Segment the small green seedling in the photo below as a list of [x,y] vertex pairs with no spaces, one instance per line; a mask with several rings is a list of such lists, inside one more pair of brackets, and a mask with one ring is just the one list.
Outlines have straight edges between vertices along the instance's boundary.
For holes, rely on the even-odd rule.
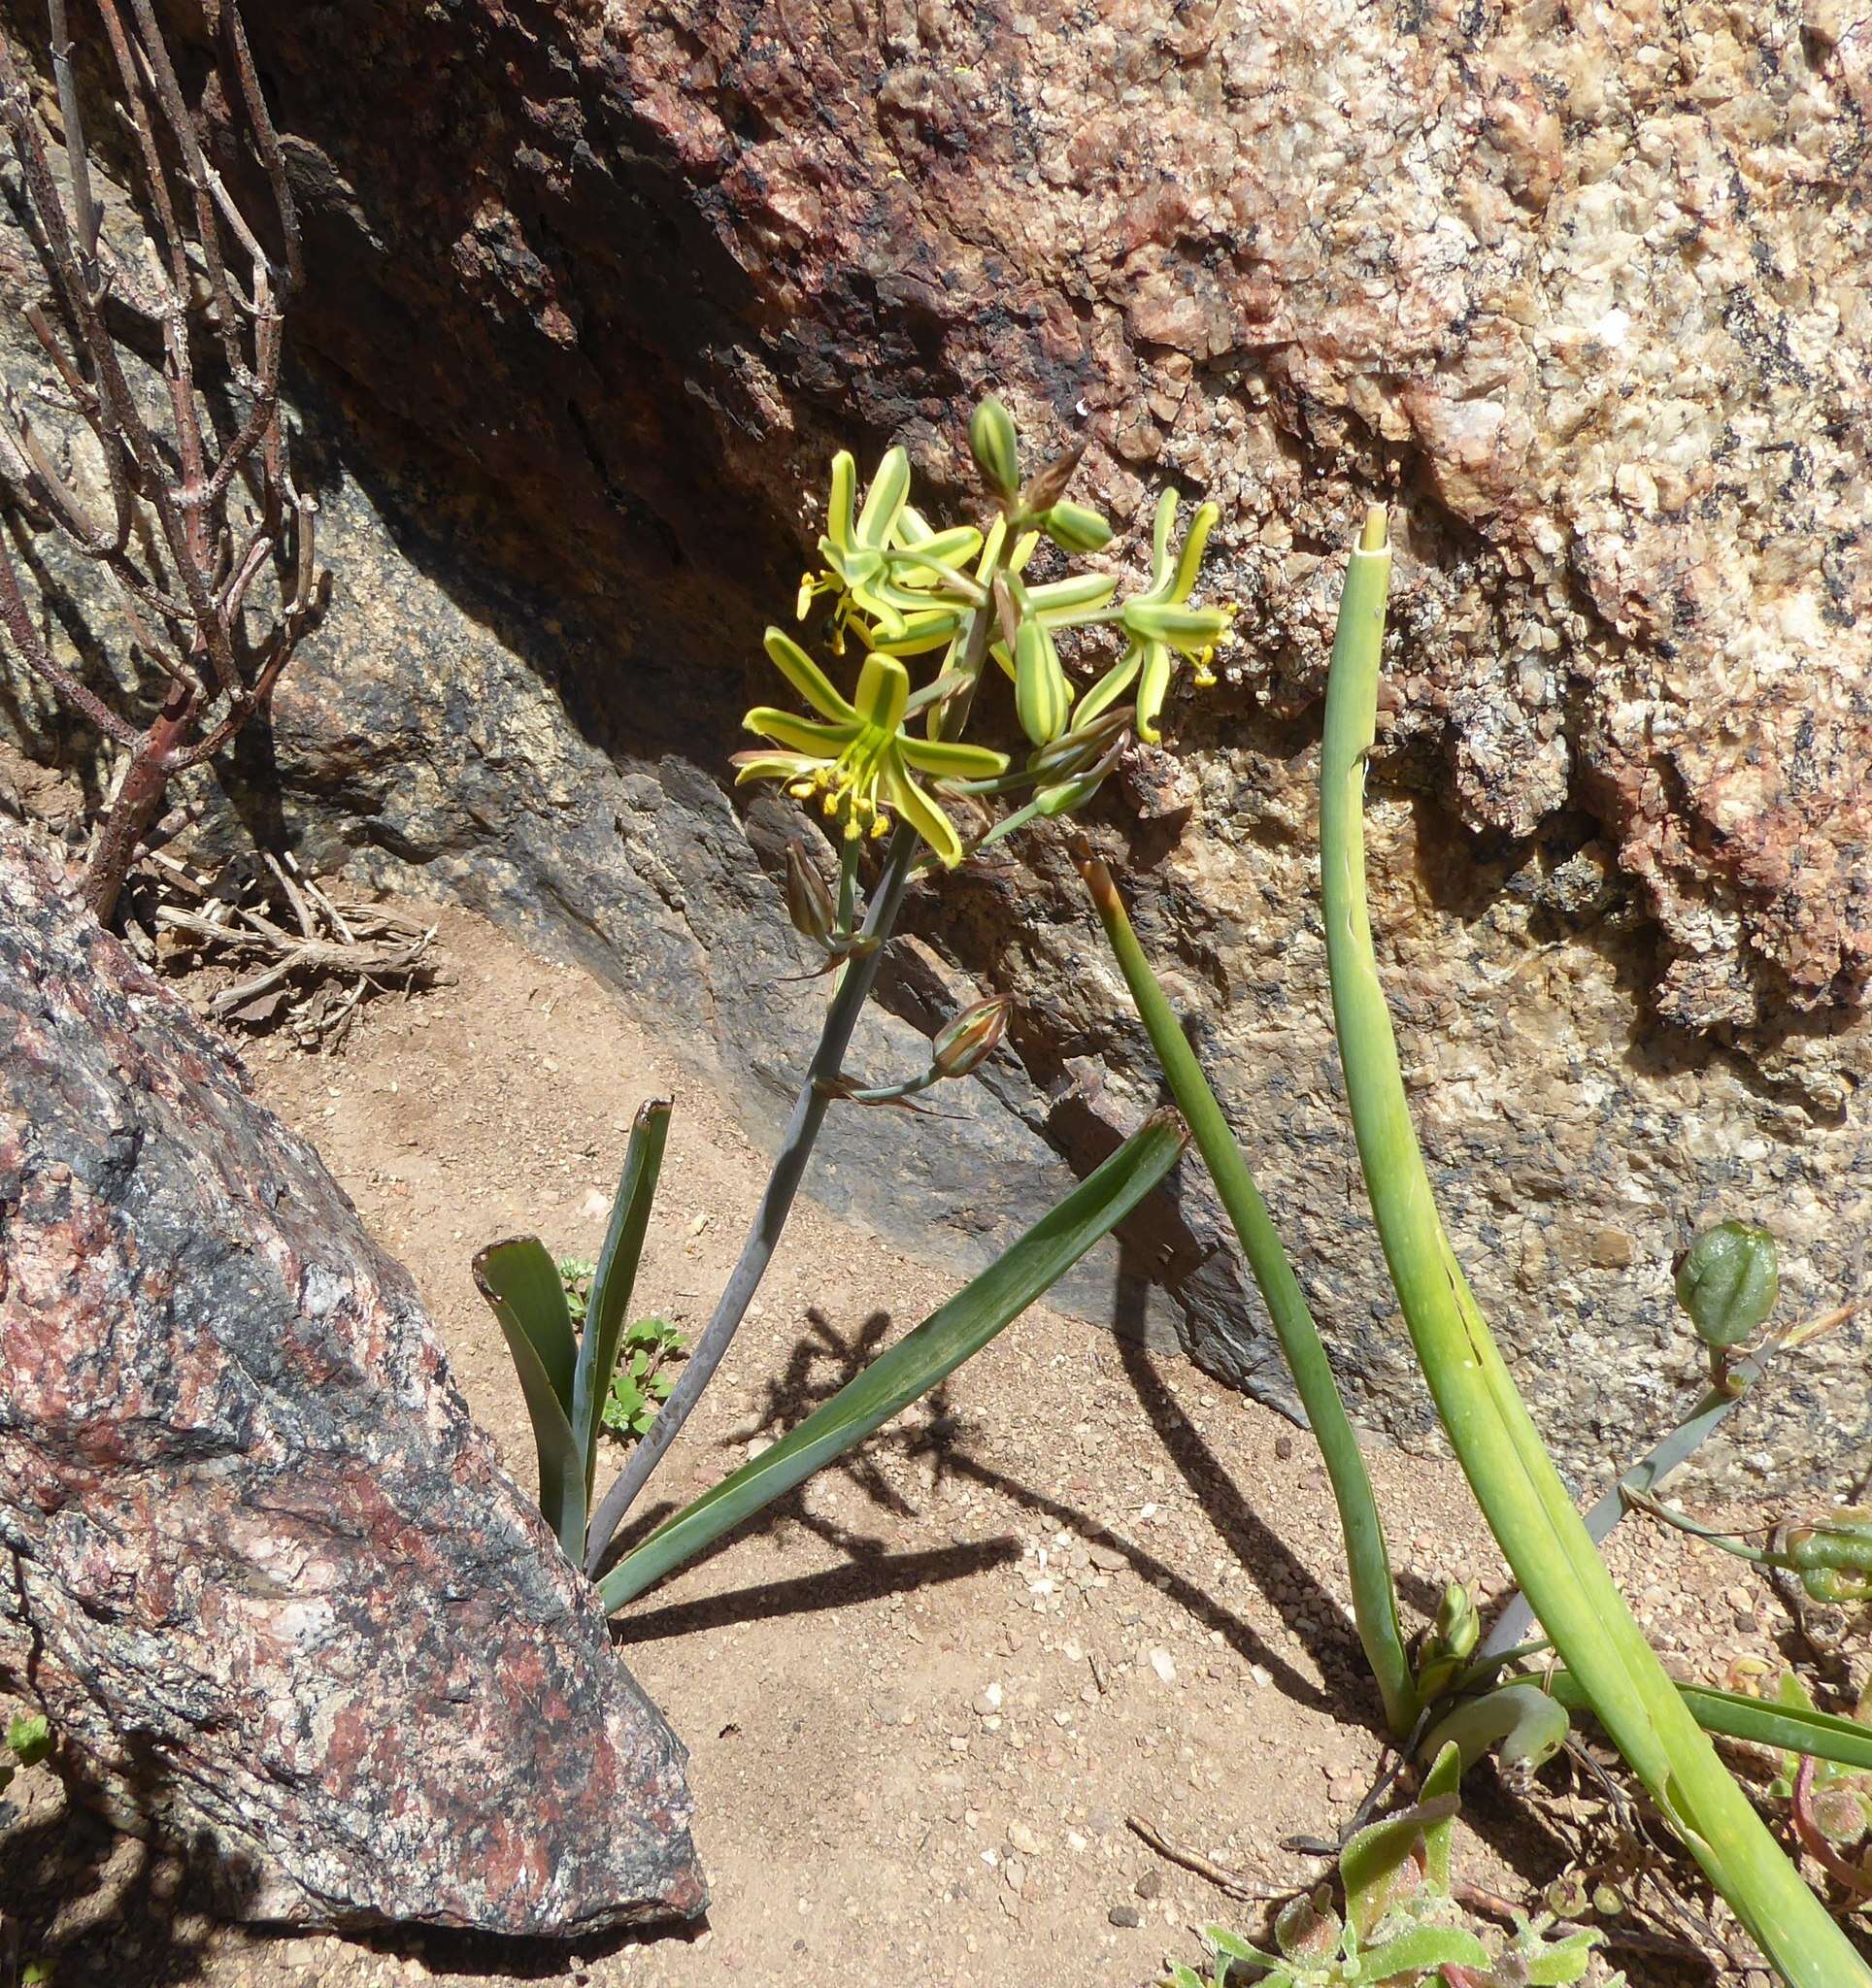
[[[685,1349],[684,1336],[665,1318],[651,1317],[635,1321],[623,1334],[617,1366],[601,1408],[601,1428],[616,1436],[635,1441],[646,1434],[660,1406],[674,1388],[674,1376],[662,1371],[667,1361]],[[568,1312],[575,1331],[583,1335],[596,1265],[578,1259],[559,1259],[555,1266],[565,1294]]]
[[[1456,1751],[1451,1746],[1437,1758],[1417,1806],[1359,1832],[1342,1851],[1338,1875],[1347,1905],[1343,1919],[1333,1905],[1330,1884],[1289,1900],[1273,1921],[1274,1951],[1260,1949],[1220,1925],[1202,1929],[1215,1963],[1207,1980],[1185,1963],[1172,1965],[1168,1988],[1236,1988],[1255,1978],[1257,1988],[1402,1988],[1433,1977],[1468,1988],[1527,1988],[1546,1983],[1557,1988],[1585,1978],[1600,1935],[1572,1928],[1554,1938],[1552,1915],[1522,1918],[1512,1936],[1486,1940],[1468,1925],[1450,1884],[1451,1834],[1458,1806]],[[1623,1978],[1603,1976],[1607,1988]]]
[[633,1440],[643,1437],[675,1384],[673,1375],[663,1371],[665,1361],[685,1348],[683,1336],[665,1318],[650,1317],[634,1322],[624,1334],[623,1350],[602,1408],[602,1426],[614,1435]]
[[49,1721],[44,1714],[16,1714],[9,1721],[5,1737],[6,1756],[0,1756],[0,1791],[5,1791],[19,1767],[30,1767],[45,1759],[51,1750],[53,1740]]

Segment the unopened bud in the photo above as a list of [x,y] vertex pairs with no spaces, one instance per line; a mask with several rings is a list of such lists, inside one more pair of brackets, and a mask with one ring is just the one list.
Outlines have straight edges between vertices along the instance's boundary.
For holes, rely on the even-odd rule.
[[1776,1245],[1768,1232],[1731,1219],[1698,1235],[1677,1265],[1675,1291],[1703,1343],[1719,1351],[1733,1348],[1751,1337],[1764,1322],[1775,1305],[1779,1288]]
[[1423,1638],[1417,1657],[1416,1673],[1420,1692],[1426,1704],[1446,1695],[1454,1687],[1480,1639],[1480,1617],[1469,1589],[1458,1581],[1447,1584],[1431,1629]]
[[1087,554],[1101,549],[1113,539],[1113,527],[1098,512],[1075,503],[1063,501],[1055,504],[1038,520],[1049,537],[1065,551]]
[[1457,1658],[1466,1658],[1472,1654],[1479,1640],[1480,1621],[1476,1604],[1466,1585],[1460,1582],[1452,1582],[1447,1585],[1436,1614],[1433,1634],[1442,1645]]
[[1829,1515],[1824,1524],[1788,1530],[1781,1548],[1811,1598],[1822,1603],[1851,1605],[1872,1599],[1872,1508],[1847,1508]]
[[955,1015],[932,1041],[931,1066],[942,1078],[964,1077],[978,1068],[997,1046],[1004,1036],[1011,1003],[1006,996],[995,996],[972,1005]]
[[995,494],[1006,499],[1014,498],[1020,487],[1017,429],[1008,409],[991,393],[979,404],[969,421],[970,449],[986,483]]
[[788,843],[786,854],[786,902],[790,922],[801,935],[823,948],[831,948],[837,914],[832,896],[802,843],[796,839]]
[[1063,495],[1078,468],[1085,449],[1083,443],[1046,465],[1032,480],[1021,494],[1021,509],[1038,521],[1041,514],[1052,510]]
[[1037,746],[1047,746],[1063,734],[1071,712],[1072,695],[1050,632],[1040,621],[1030,619],[1022,623],[1017,635],[1015,686],[1018,716],[1029,740]]

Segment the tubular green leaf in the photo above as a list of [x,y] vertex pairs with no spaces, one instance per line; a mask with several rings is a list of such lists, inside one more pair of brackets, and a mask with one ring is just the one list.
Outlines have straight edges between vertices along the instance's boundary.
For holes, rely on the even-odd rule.
[[1703,1869],[1792,1988],[1866,1988],[1872,1973],[1781,1850],[1665,1674],[1600,1559],[1522,1404],[1443,1231],[1409,1113],[1390,1019],[1376,968],[1365,899],[1362,814],[1365,763],[1374,741],[1380,653],[1390,559],[1382,512],[1373,512],[1349,567],[1328,682],[1321,776],[1321,865],[1327,945],[1336,1030],[1361,1164],[1387,1266],[1421,1366],[1460,1464],[1524,1592],[1597,1717]]
[[570,1318],[556,1266],[537,1238],[527,1237],[490,1244],[474,1258],[473,1272],[478,1286],[502,1327],[529,1412],[538,1454],[541,1510],[575,1566],[583,1561],[587,1502],[585,1471],[569,1415],[577,1354]]
[[570,1408],[570,1421],[584,1463],[585,1499],[588,1508],[593,1487],[599,1428],[651,1215],[668,1132],[671,1105],[668,1100],[650,1100],[636,1113],[604,1243],[593,1275],[584,1334],[579,1347]]
[[1188,1138],[1174,1113],[1159,1112],[977,1277],[759,1457],[741,1467],[654,1532],[597,1585],[607,1609],[619,1608],[668,1573],[864,1439],[976,1353],[1045,1292],[1169,1175]]
[[1388,1729],[1398,1740],[1410,1733],[1419,1712],[1418,1696],[1397,1615],[1395,1594],[1383,1526],[1365,1464],[1315,1322],[1238,1141],[1136,937],[1115,884],[1104,864],[1088,860],[1080,865],[1092,901],[1176,1103],[1183,1113],[1247,1256],[1325,1463],[1345,1537],[1356,1626],[1382,1698]]
[[[1856,1720],[1791,1706],[1773,1704],[1744,1694],[1680,1683],[1678,1693],[1697,1722],[1706,1732],[1792,1753],[1806,1754],[1859,1770],[1872,1771],[1872,1727]],[[1591,1708],[1577,1679],[1558,1670],[1540,1682],[1561,1704],[1575,1709]]]

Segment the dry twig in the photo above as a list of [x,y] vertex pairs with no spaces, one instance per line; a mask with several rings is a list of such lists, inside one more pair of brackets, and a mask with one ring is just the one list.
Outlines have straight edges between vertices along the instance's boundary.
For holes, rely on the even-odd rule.
[[[0,32],[0,114],[17,160],[24,215],[45,282],[8,271],[7,297],[40,346],[52,376],[33,400],[66,418],[55,434],[16,392],[0,393],[0,496],[20,525],[17,543],[0,531],[0,623],[17,657],[120,751],[124,766],[91,849],[84,894],[101,920],[113,922],[122,882],[176,774],[210,760],[260,711],[326,595],[315,559],[315,502],[292,482],[279,404],[284,300],[302,278],[298,223],[279,144],[261,97],[234,0],[207,0],[206,18],[218,43],[218,73],[206,84],[238,110],[268,201],[269,250],[203,149],[204,110],[188,102],[149,1],[91,0],[96,22],[88,48],[131,161],[132,198],[106,213],[93,177],[66,0],[50,0],[50,62],[63,156],[25,59]],[[53,532],[103,572],[131,630],[125,675],[143,682],[92,684],[55,655],[45,625],[50,606],[27,530]],[[143,370],[121,339],[126,317],[160,339],[159,395],[139,392]],[[86,477],[72,464],[70,444],[85,430],[96,465]]]
[[[265,874],[238,892],[202,877],[159,853],[148,865],[154,903],[148,923],[189,950],[251,969],[209,1001],[214,1017],[257,1026],[284,1023],[304,1045],[332,1053],[342,1044],[367,993],[405,990],[435,976],[434,929],[385,906],[338,902],[289,863],[267,856]],[[296,931],[274,916],[276,894]]]

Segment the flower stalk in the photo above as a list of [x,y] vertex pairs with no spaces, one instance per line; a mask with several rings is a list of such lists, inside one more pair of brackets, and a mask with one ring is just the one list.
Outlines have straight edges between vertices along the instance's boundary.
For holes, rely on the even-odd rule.
[[1371,1482],[1321,1339],[1238,1141],[1136,937],[1107,866],[1085,856],[1078,864],[1110,944],[1146,1028],[1152,1046],[1248,1258],[1327,1470],[1345,1537],[1355,1624],[1384,1705],[1387,1729],[1400,1741],[1412,1732],[1421,1706],[1401,1631],[1386,1540]]

